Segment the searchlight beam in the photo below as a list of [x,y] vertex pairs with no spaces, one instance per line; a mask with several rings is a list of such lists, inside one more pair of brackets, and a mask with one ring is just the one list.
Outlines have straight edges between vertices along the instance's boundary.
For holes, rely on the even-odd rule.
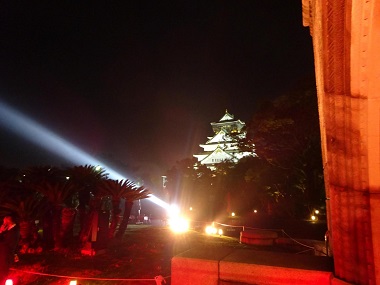
[[[100,165],[105,168],[112,179],[123,180],[127,178],[87,153],[80,149],[61,137],[55,134],[46,128],[17,111],[4,103],[0,102],[0,125],[2,125],[9,130],[31,142],[67,160],[77,164],[81,164]],[[148,199],[152,202],[166,209],[169,209],[169,204],[151,194]]]

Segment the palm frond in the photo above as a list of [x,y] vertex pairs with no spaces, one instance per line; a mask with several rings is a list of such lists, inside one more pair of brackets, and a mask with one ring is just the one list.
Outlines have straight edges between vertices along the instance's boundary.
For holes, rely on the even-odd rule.
[[41,217],[45,212],[46,208],[41,198],[36,195],[35,196],[21,197],[14,199],[9,199],[5,202],[1,204],[0,209],[0,216],[11,214],[16,214],[20,220],[28,221],[37,219]]
[[34,185],[34,190],[40,193],[53,205],[63,205],[76,191],[75,185],[73,183],[65,182],[51,182],[45,181],[35,186]]
[[143,199],[148,197],[150,193],[147,189],[142,186],[138,187],[135,183],[127,179],[125,180],[114,180],[108,179],[102,181],[98,186],[98,192],[99,196],[111,196],[113,200],[119,200],[122,198],[132,201],[139,199]]

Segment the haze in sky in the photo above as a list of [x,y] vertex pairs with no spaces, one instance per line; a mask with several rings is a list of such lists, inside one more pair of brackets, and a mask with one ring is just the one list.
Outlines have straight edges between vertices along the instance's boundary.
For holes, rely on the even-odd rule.
[[[272,98],[286,91],[297,82],[314,74],[312,40],[308,29],[302,26],[302,1],[255,1],[219,1],[131,1],[109,2],[93,1],[91,5],[80,3],[70,4],[53,1],[42,3],[3,1],[0,8],[0,99],[95,157],[112,161],[122,167],[143,169],[147,172],[163,173],[178,161],[200,151],[200,146],[212,133],[210,122],[219,121],[226,109],[238,119],[248,122],[261,100]],[[7,167],[22,167],[34,165],[63,165],[65,160],[0,126],[0,165]]]

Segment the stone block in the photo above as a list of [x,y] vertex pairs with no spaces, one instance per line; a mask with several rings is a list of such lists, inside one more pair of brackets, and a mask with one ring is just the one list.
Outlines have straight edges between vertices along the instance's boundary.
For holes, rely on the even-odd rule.
[[198,247],[187,251],[172,258],[171,265],[171,285],[191,285],[195,284],[200,285],[218,285],[219,275],[219,261],[229,254],[233,249],[229,248],[207,247]]
[[331,281],[331,285],[354,285],[354,283],[349,283],[347,282],[334,277]]
[[278,238],[278,233],[274,231],[256,229],[258,230],[249,230],[241,231],[240,234],[240,242],[245,244],[256,245],[269,246],[273,245],[276,238]]
[[329,258],[306,255],[297,255],[284,253],[259,251],[242,249],[237,249],[220,261],[219,270],[219,276],[221,280],[233,282],[231,284],[239,284],[239,282],[245,284],[277,285],[277,284],[318,285],[329,285],[332,277],[332,262]]

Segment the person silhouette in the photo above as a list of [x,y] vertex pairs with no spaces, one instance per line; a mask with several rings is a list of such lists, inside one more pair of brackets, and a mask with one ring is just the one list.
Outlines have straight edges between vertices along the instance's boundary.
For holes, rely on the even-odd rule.
[[16,249],[18,244],[20,233],[19,228],[16,223],[14,218],[9,215],[3,218],[3,223],[0,228],[0,285],[5,284],[9,271],[9,269],[14,260],[14,254],[16,253]]

